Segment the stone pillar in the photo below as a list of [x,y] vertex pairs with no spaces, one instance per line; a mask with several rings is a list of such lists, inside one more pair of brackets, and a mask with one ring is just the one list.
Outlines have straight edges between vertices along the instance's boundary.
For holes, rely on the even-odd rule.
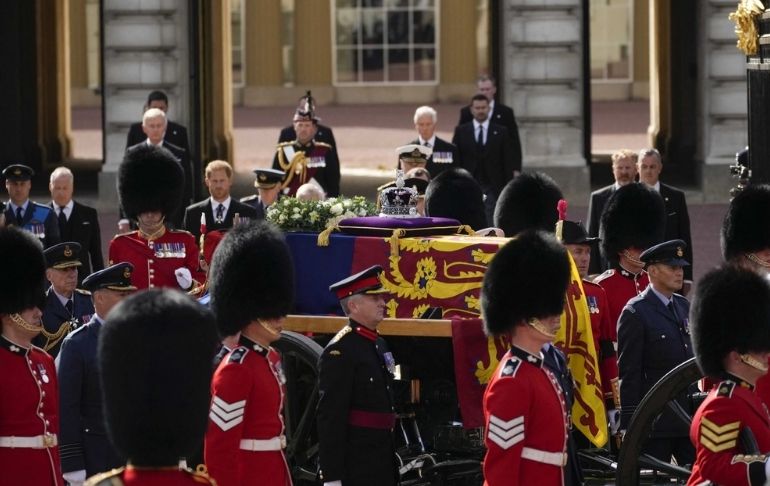
[[200,72],[203,79],[203,86],[201,96],[203,100],[201,117],[202,159],[208,161],[219,159],[234,163],[232,138],[233,124],[231,29],[231,7],[230,0],[204,0],[201,14],[204,32],[201,37],[203,40]]
[[477,2],[465,0],[443,0],[439,8],[440,20],[439,57],[440,83],[437,87],[437,98],[443,101],[456,101],[468,103],[475,92],[475,82],[477,77],[478,53],[476,42],[471,42],[476,36],[476,21],[478,17]]
[[512,106],[516,115],[522,144],[524,170],[543,170],[556,180],[567,198],[581,205],[587,200],[590,191],[589,172],[584,155],[584,79],[588,76],[583,71],[582,57],[583,45],[582,18],[584,14],[581,0],[565,0],[557,2],[526,0],[504,0],[500,2],[501,34],[501,78],[498,83],[506,94],[504,102]]

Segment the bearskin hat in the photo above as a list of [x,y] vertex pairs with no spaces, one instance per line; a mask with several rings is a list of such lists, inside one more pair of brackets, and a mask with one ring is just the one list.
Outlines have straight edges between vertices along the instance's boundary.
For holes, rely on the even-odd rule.
[[724,259],[729,260],[746,253],[750,253],[770,247],[770,225],[767,224],[770,217],[770,184],[748,185],[732,200],[723,221],[721,232],[721,246]]
[[212,364],[218,342],[214,317],[210,311],[179,291],[151,289],[126,298],[109,313],[99,337],[98,360],[108,435],[117,451],[134,465],[154,467],[176,465],[180,457],[190,457],[199,447],[205,433],[210,400],[210,382],[213,371]]
[[734,350],[741,354],[749,352],[766,352],[770,350],[770,283],[762,276],[751,270],[733,265],[727,266],[709,271],[697,284],[691,308],[691,322],[692,342],[697,363],[702,372],[708,376],[719,377],[724,371],[722,360],[729,352]]
[[14,227],[0,228],[0,254],[4,255],[5,259],[3,270],[4,277],[0,280],[0,314],[13,314],[36,306],[43,309],[45,300],[45,277],[46,265],[42,246],[39,240],[27,232]]
[[458,220],[462,224],[467,225],[476,230],[487,227],[487,223],[484,208],[483,192],[479,184],[467,170],[458,168],[445,170],[429,183],[425,192],[425,207],[427,216],[452,218]]
[[502,334],[532,318],[546,317],[561,314],[570,277],[570,261],[565,247],[551,234],[541,231],[525,230],[499,249],[487,268],[481,289],[481,306],[486,332],[492,335]]
[[561,190],[551,177],[540,172],[523,173],[508,183],[501,192],[494,211],[494,225],[503,230],[506,236],[511,237],[526,229],[533,229],[545,231],[552,233],[558,220],[557,203],[563,198]]
[[117,186],[121,206],[129,218],[136,219],[140,213],[152,211],[160,211],[167,216],[174,214],[179,208],[183,198],[185,180],[183,170],[180,163],[172,153],[164,148],[144,144],[130,150],[126,155],[118,170]]
[[263,221],[238,225],[229,231],[215,252],[209,273],[210,305],[216,316],[219,330],[222,336],[232,335],[240,331],[253,320],[278,318],[287,315],[293,307],[294,289],[294,269],[289,249],[282,233],[269,223]]
[[601,255],[612,264],[617,264],[619,253],[628,248],[632,247],[644,250],[663,241],[665,228],[665,207],[663,199],[658,192],[643,183],[634,182],[619,188],[611,195],[604,208],[600,218]]

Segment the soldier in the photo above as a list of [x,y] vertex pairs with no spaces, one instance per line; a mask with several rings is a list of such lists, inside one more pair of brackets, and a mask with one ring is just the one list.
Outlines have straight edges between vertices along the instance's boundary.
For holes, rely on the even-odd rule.
[[[238,344],[222,361],[215,372],[211,386],[211,405],[204,454],[207,470],[220,486],[263,485],[287,486],[292,483],[283,450],[286,446],[282,414],[286,381],[279,353],[269,345],[279,339],[285,316],[293,306],[294,272],[290,252],[282,234],[270,224],[261,221],[237,226],[227,234],[215,254],[210,271],[211,307],[217,317],[217,325],[221,336],[241,335]],[[254,278],[254,269],[259,271],[263,278]]]
[[[510,336],[512,347],[503,357],[487,387],[483,398],[487,451],[483,466],[486,485],[531,484],[563,485],[569,428],[569,410],[558,379],[544,364],[543,347],[552,342],[559,327],[570,275],[570,264],[566,249],[552,236],[540,231],[525,230],[499,250],[487,269],[481,292],[482,315],[487,333],[496,336]],[[520,275],[530,275],[526,280]]]
[[0,281],[0,377],[0,469],[2,476],[1,483],[11,485],[62,486],[57,435],[59,428],[59,409],[57,378],[53,359],[41,349],[32,344],[32,340],[43,328],[40,308],[44,299],[44,284],[45,262],[39,243],[34,237],[16,228],[0,228],[0,253],[5,256],[3,277]]
[[535,229],[549,232],[553,232],[558,219],[557,204],[563,198],[561,190],[553,179],[545,173],[535,172],[533,173],[523,173],[511,181],[503,188],[494,211],[494,226],[503,230],[506,236],[511,237],[526,229]]
[[97,365],[97,345],[99,333],[110,310],[137,288],[130,283],[133,266],[129,263],[120,263],[93,273],[84,280],[83,285],[90,292],[96,312],[88,323],[65,338],[56,362],[60,393],[61,443],[60,449],[64,479],[72,486],[82,484],[86,477],[105,472],[124,464],[124,460],[118,456],[107,438],[102,406],[102,396]]
[[320,397],[317,414],[320,463],[320,479],[327,485],[394,485],[398,483],[399,476],[392,433],[396,418],[392,393],[392,385],[395,362],[384,340],[377,334],[377,327],[385,316],[385,303],[381,294],[383,290],[379,278],[383,268],[379,266],[374,266],[329,286],[339,299],[342,308],[350,321],[329,343],[323,352],[319,364],[319,381]]
[[7,224],[17,226],[31,233],[38,238],[46,248],[60,242],[60,237],[57,218],[51,208],[34,202],[29,199],[29,195],[31,188],[31,179],[34,175],[34,171],[30,167],[20,164],[15,164],[7,167],[3,170],[2,175],[6,179],[5,184],[10,199],[5,209],[5,219]]
[[697,363],[702,372],[717,383],[697,410],[690,428],[690,438],[696,449],[696,457],[688,485],[714,484],[743,485],[766,484],[770,477],[768,457],[770,450],[770,416],[767,408],[753,391],[758,379],[767,375],[767,362],[770,351],[770,289],[766,280],[749,270],[731,265],[710,271],[697,285],[692,308],[692,337]]
[[285,175],[283,171],[272,169],[255,169],[254,171],[256,178],[254,184],[258,191],[258,194],[241,198],[240,202],[244,203],[256,209],[257,213],[256,219],[265,219],[268,207],[274,203],[280,196],[281,192],[281,183]]
[[110,242],[109,251],[110,265],[120,262],[128,262],[133,265],[132,284],[139,289],[158,287],[172,287],[187,290],[203,281],[204,275],[198,268],[198,248],[194,238],[189,232],[167,229],[165,222],[166,216],[175,212],[181,200],[184,177],[181,169],[171,153],[160,147],[141,145],[126,155],[118,174],[118,188],[121,204],[129,217],[138,221],[138,230],[117,236]]
[[396,148],[396,152],[398,159],[398,165],[405,173],[418,168],[426,168],[427,161],[432,156],[432,149],[429,148],[423,145],[415,144],[410,144]]
[[307,182],[314,181],[322,187],[328,196],[335,197],[339,195],[340,175],[340,167],[335,148],[328,144],[314,140],[316,129],[314,122],[314,116],[312,99],[303,106],[298,107],[293,119],[293,124],[296,134],[296,139],[292,141],[279,143],[273,161],[272,168],[284,172],[285,176],[281,187],[287,195],[294,196],[298,187]]
[[47,267],[46,278],[51,284],[46,293],[46,299],[42,317],[44,328],[39,336],[35,339],[35,343],[49,353],[52,357],[56,358],[60,348],[62,340],[71,332],[90,321],[94,313],[94,309],[89,292],[76,288],[78,280],[78,270],[81,265],[81,245],[75,242],[64,242],[48,248],[44,253]]

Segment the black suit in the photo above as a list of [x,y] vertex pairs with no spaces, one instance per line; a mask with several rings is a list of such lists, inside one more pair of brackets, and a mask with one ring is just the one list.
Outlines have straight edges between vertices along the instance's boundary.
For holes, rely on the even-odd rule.
[[205,212],[206,218],[206,231],[227,229],[232,228],[235,214],[239,214],[239,216],[254,219],[258,219],[257,211],[253,207],[239,202],[232,197],[230,203],[222,223],[217,223],[214,216],[214,209],[211,203],[211,198],[206,199],[191,205],[185,209],[182,228],[191,233],[195,236],[196,240],[200,237],[200,224],[201,214]]
[[492,225],[495,204],[502,188],[513,178],[513,171],[517,169],[511,156],[511,143],[507,131],[504,126],[489,123],[486,132],[486,142],[482,147],[477,144],[475,129],[472,121],[455,128],[452,143],[457,147],[462,168],[468,170],[480,184],[485,195],[485,208],[488,224]]
[[[184,150],[188,153],[191,153],[187,130],[184,126],[169,120],[168,119],[166,131],[164,135],[164,141],[172,144]],[[127,137],[126,149],[147,140],[147,136],[143,131],[141,122],[131,124]]]
[[[489,122],[504,126],[508,129],[512,147],[511,152],[514,162],[515,170],[521,171],[522,163],[522,152],[519,132],[513,109],[501,103],[495,101],[493,110]],[[470,111],[470,106],[464,106],[460,112],[460,118],[458,122],[458,126],[472,121],[473,117]]]
[[[425,167],[433,178],[445,170],[451,168],[460,168],[461,166],[457,147],[451,143],[444,140],[436,136],[432,147],[430,147],[433,152],[428,159]],[[415,139],[409,143],[412,144],[421,145],[419,139]],[[434,161],[434,154],[441,155],[438,163]]]
[[687,246],[684,253],[684,257],[691,265],[684,267],[684,278],[688,280],[692,280],[693,270],[692,244],[690,230],[690,222],[684,192],[666,184],[660,183],[660,194],[664,201],[666,212],[666,224],[664,241],[679,239],[683,240]]
[[[588,218],[586,224],[588,233],[590,237],[598,237],[600,228],[601,215],[606,204],[609,199],[616,190],[615,184],[591,192],[588,209]],[[602,273],[609,268],[607,261],[600,256],[599,247],[599,243],[596,242],[591,245],[591,259],[589,269],[589,274],[598,274]]]
[[31,233],[36,236],[45,235],[40,240],[45,249],[61,242],[56,216],[50,207],[36,203],[30,200],[23,215],[21,224],[18,223],[12,207],[10,201],[6,203],[5,216],[5,224],[8,226],[16,226]]
[[[73,201],[73,207],[62,232],[60,227],[60,235],[61,241],[73,241],[78,243],[82,246],[81,261],[82,265],[79,269],[78,278],[79,285],[89,274],[104,269],[104,261],[102,252],[100,228],[96,209]],[[49,205],[58,218],[58,209],[52,201]]]

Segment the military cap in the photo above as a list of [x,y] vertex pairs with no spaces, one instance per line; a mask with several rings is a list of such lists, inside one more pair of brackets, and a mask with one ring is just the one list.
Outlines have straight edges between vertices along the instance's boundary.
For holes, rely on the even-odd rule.
[[426,189],[425,204],[426,215],[433,217],[444,217],[458,220],[461,224],[469,226],[475,230],[479,230],[488,227],[484,207],[484,195],[481,187],[474,177],[465,169],[454,168],[443,171],[429,183]]
[[561,241],[565,244],[589,244],[599,240],[599,237],[589,237],[585,228],[581,221],[574,221],[564,220],[562,223],[562,230]]
[[217,318],[217,325],[222,336],[230,336],[240,331],[251,322],[260,319],[271,319],[283,317],[289,313],[293,307],[294,291],[294,267],[289,248],[282,233],[270,223],[263,221],[251,221],[237,225],[229,230],[214,254],[209,272],[209,287],[211,298],[211,307]]
[[185,181],[181,164],[171,152],[164,148],[142,144],[128,151],[118,169],[117,185],[120,202],[128,218],[136,219],[139,214],[152,211],[158,211],[167,216],[175,213],[182,201]]
[[63,242],[50,247],[44,251],[47,268],[52,268],[61,270],[73,267],[81,266],[80,255],[82,247],[78,242]]
[[645,263],[645,266],[658,263],[662,263],[667,265],[680,267],[689,266],[689,262],[683,258],[687,244],[682,240],[677,239],[664,242],[653,246],[641,253],[639,259]]
[[601,239],[600,249],[604,258],[613,264],[617,263],[619,259],[618,254],[631,247],[644,250],[662,241],[664,237],[665,223],[665,206],[662,198],[659,193],[644,183],[633,182],[619,188],[611,195],[604,208],[600,220],[600,230],[599,235]]
[[133,264],[126,262],[122,262],[93,273],[84,279],[82,285],[84,289],[92,292],[105,289],[124,292],[125,291],[133,291],[138,289],[131,284],[131,276],[134,269]]
[[752,270],[733,265],[727,265],[708,272],[696,285],[691,308],[691,318],[690,322],[695,359],[703,374],[721,379],[724,372],[723,360],[732,350],[742,354],[750,352],[762,353],[770,351],[770,285],[765,278]]
[[557,204],[563,198],[561,190],[553,179],[544,173],[538,172],[525,172],[509,182],[502,190],[495,207],[494,216],[494,225],[503,230],[506,236],[511,237],[522,231],[529,229],[553,232],[558,219]]
[[396,150],[399,160],[403,160],[409,162],[417,164],[421,163],[425,164],[432,153],[432,149],[418,144],[411,144],[399,147]]
[[362,294],[373,295],[387,292],[382,286],[379,276],[383,271],[382,267],[378,265],[374,265],[362,271],[330,285],[329,290],[334,293],[339,300],[358,294]]
[[284,180],[285,174],[283,171],[274,169],[264,168],[252,170],[255,174],[256,178],[254,185],[259,188],[266,189],[271,189]]
[[315,101],[311,95],[311,91],[307,91],[306,95],[300,99],[299,105],[296,110],[292,121],[316,121],[314,111],[315,113]]
[[531,319],[558,315],[562,313],[567,289],[570,277],[570,263],[566,248],[552,235],[543,231],[525,230],[500,248],[491,261],[484,276],[481,292],[481,305],[482,315],[487,333],[493,335],[504,334],[516,326],[523,325]]
[[30,180],[34,175],[33,169],[28,166],[21,164],[14,164],[5,168],[2,173],[6,180],[15,181],[21,181]]
[[721,243],[722,253],[725,260],[730,260],[742,255],[755,252],[763,249],[770,248],[770,226],[767,221],[770,217],[770,185],[762,184],[752,184],[745,188],[733,198],[724,218],[721,230]]
[[0,280],[0,314],[10,314],[17,313],[35,306],[42,308],[45,301],[45,259],[40,242],[29,233],[14,227],[1,227],[0,232],[0,254],[4,255],[3,276]]
[[104,400],[103,405],[108,435],[116,450],[134,466],[154,467],[176,465],[181,457],[191,457],[200,446],[206,429],[210,400],[210,382],[213,371],[211,365],[218,343],[214,318],[210,311],[179,291],[167,289],[150,289],[127,297],[110,312],[99,335],[97,357]]

